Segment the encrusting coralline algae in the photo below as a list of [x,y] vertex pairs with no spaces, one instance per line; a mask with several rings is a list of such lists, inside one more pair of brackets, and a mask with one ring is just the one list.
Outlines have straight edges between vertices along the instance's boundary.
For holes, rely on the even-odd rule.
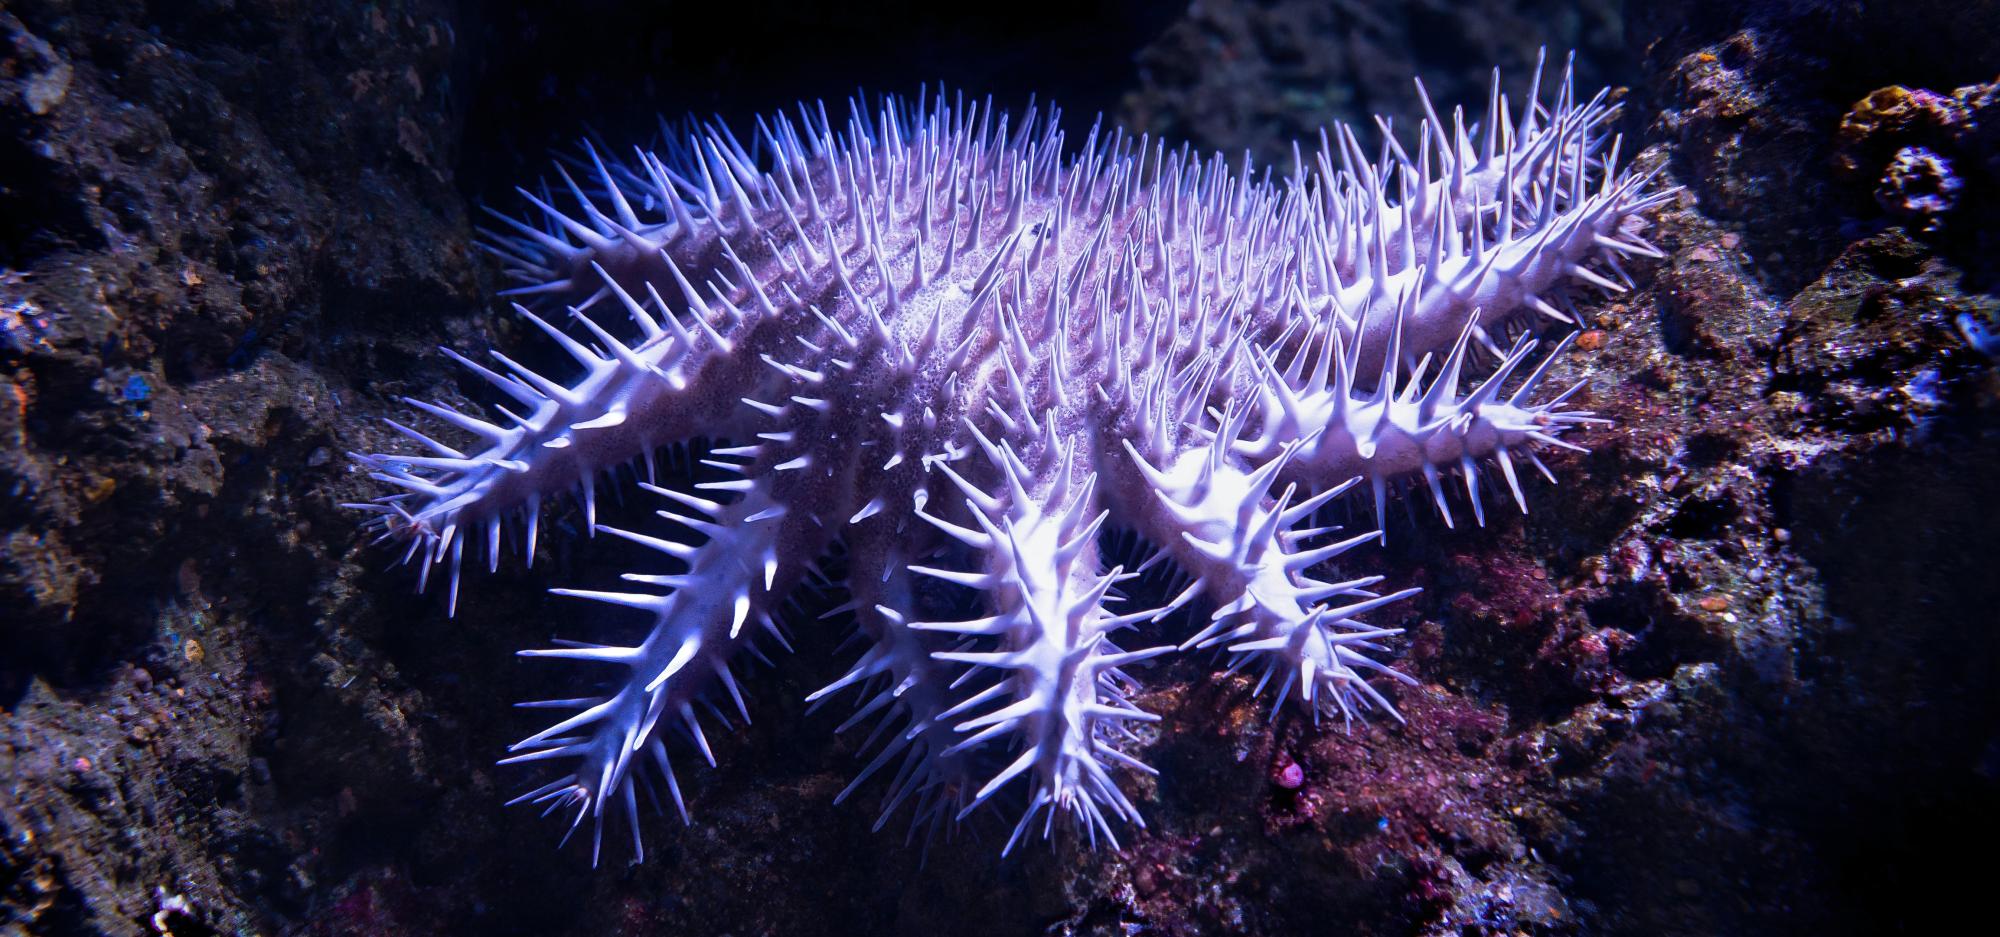
[[[1537,356],[1538,319],[1569,327],[1563,292],[1574,280],[1621,290],[1620,256],[1658,256],[1639,234],[1645,213],[1672,196],[1622,167],[1607,92],[1580,101],[1567,74],[1544,103],[1539,70],[1519,113],[1495,83],[1482,119],[1429,114],[1413,142],[1389,133],[1372,160],[1351,128],[1336,126],[1280,176],[1095,126],[1072,155],[1054,114],[1020,119],[943,94],[831,121],[821,106],[759,122],[753,149],[719,125],[695,134],[683,148],[612,164],[587,150],[589,188],[558,166],[571,209],[526,192],[547,229],[508,218],[487,243],[542,311],[515,307],[577,361],[579,374],[564,384],[495,351],[496,368],[446,350],[508,398],[494,419],[409,401],[471,439],[454,444],[399,425],[425,452],[355,456],[395,493],[363,507],[425,580],[438,567],[454,606],[468,540],[494,567],[514,531],[532,560],[542,502],[573,491],[593,527],[667,554],[669,572],[627,573],[640,592],[558,591],[638,610],[654,623],[633,647],[568,642],[522,654],[597,663],[612,677],[601,694],[529,704],[568,714],[513,746],[508,762],[558,762],[563,774],[518,798],[591,821],[595,857],[607,810],[625,813],[639,851],[638,792],[660,782],[686,818],[669,751],[687,741],[713,762],[697,713],[725,697],[747,716],[737,674],[760,638],[785,646],[780,607],[837,550],[848,600],[826,622],[849,622],[867,649],[815,699],[857,688],[862,704],[847,724],[876,723],[859,778],[890,774],[883,820],[910,806],[913,832],[960,819],[1011,786],[1026,788],[1006,849],[1061,816],[1094,842],[1142,819],[1112,771],[1153,771],[1126,751],[1141,711],[1130,664],[1179,649],[1215,648],[1315,716],[1396,712],[1369,676],[1408,679],[1376,660],[1397,632],[1360,619],[1416,590],[1382,591],[1380,577],[1322,578],[1323,564],[1379,536],[1319,525],[1324,505],[1365,481],[1379,517],[1391,489],[1422,487],[1451,524],[1447,476],[1482,523],[1482,483],[1524,506],[1517,459],[1548,473],[1535,451],[1591,417],[1542,387],[1556,350]],[[595,489],[635,462],[666,523],[640,532],[596,526]],[[716,477],[679,488],[655,483],[654,455],[704,438],[734,444],[692,451]],[[1162,607],[1129,608],[1117,585],[1162,563],[1186,586]],[[1202,610],[1178,646],[1134,647],[1136,630],[1186,606]],[[1107,528],[1148,543],[1129,571],[1106,554]]]

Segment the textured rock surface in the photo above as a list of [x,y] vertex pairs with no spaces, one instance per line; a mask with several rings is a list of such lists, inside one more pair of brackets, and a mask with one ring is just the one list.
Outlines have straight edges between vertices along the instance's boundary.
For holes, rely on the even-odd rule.
[[[1626,12],[1624,52],[1591,59],[1631,86],[1627,131],[1662,149],[1690,196],[1664,214],[1656,241],[1673,253],[1633,298],[1597,305],[1570,366],[1618,429],[1557,469],[1565,487],[1526,520],[1454,535],[1420,514],[1377,571],[1428,590],[1406,610],[1404,666],[1424,682],[1397,699],[1411,722],[1341,733],[1267,722],[1241,686],[1209,684],[1199,660],[1151,674],[1145,705],[1178,726],[1145,753],[1174,781],[1142,794],[1151,830],[1120,854],[1063,851],[999,863],[995,841],[938,844],[926,861],[828,802],[852,772],[851,749],[799,702],[826,674],[783,663],[757,689],[758,724],[720,743],[723,768],[685,776],[699,826],[667,836],[645,867],[598,870],[547,849],[545,828],[497,806],[517,780],[488,764],[524,727],[493,702],[560,693],[560,683],[510,657],[552,631],[544,588],[610,557],[584,540],[536,576],[482,581],[452,622],[360,547],[337,503],[367,494],[333,448],[404,393],[470,399],[430,362],[432,345],[529,347],[491,304],[464,208],[540,171],[543,147],[649,74],[638,129],[655,108],[752,110],[821,90],[829,58],[809,58],[780,83],[779,56],[653,55],[671,31],[579,25],[623,36],[622,52],[586,63],[560,42],[577,34],[513,12],[475,21],[444,4],[205,4],[168,16],[142,6],[25,1],[0,14],[0,510],[0,771],[0,927],[26,933],[914,933],[1503,932],[1558,933],[1876,932],[1963,905],[1978,883],[1960,856],[2000,833],[1991,511],[2000,379],[1952,323],[1993,314],[1991,229],[1967,212],[1995,195],[1975,173],[1942,230],[1925,232],[1881,211],[1875,170],[1856,180],[1838,170],[1841,118],[1878,88],[1951,90],[1993,80],[2000,30],[1956,5],[1646,4]],[[1267,146],[1346,100],[1281,98],[1309,76],[1431,72],[1429,63],[1359,64],[1331,21],[1286,33],[1323,70],[1247,65],[1223,99],[1285,102],[1252,126],[1223,123],[1197,50],[1170,54],[1191,85],[1130,71],[1068,83],[1059,42],[1002,71],[1079,109],[1130,99],[1128,118],[1232,150]],[[1207,4],[1157,40],[1275,14],[1278,4]],[[948,23],[882,21],[841,35],[951,34],[959,49],[987,51]],[[1541,33],[1466,44],[1499,60],[1569,38]],[[775,85],[716,100],[748,60]],[[799,44],[830,27],[753,9]],[[1124,18],[1091,9],[1052,22],[1066,36]]]
[[1124,94],[1119,114],[1123,123],[1233,154],[1248,149],[1263,163],[1288,161],[1293,141],[1313,141],[1328,114],[1365,121],[1378,113],[1408,129],[1424,116],[1410,77],[1420,74],[1436,100],[1477,103],[1483,98],[1492,68],[1523,75],[1532,67],[1539,47],[1575,52],[1579,85],[1593,89],[1628,81],[1635,73],[1622,40],[1623,6],[1615,0],[1589,0],[1584,3],[1500,0],[1420,0],[1395,4],[1356,0],[1275,0],[1268,2],[1193,3],[1134,56],[1133,88]]

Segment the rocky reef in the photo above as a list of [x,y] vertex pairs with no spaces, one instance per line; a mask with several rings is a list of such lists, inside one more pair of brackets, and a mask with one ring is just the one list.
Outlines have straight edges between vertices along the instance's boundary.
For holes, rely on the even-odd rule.
[[[1982,341],[1995,327],[1999,14],[1942,2],[1550,4],[1035,3],[972,16],[894,2],[863,16],[761,2],[633,15],[614,4],[509,4],[21,1],[0,12],[0,660],[0,932],[29,934],[1142,933],[1864,933],[1923,929],[1976,896],[1978,850],[2000,829],[2000,581],[1990,574],[2000,526],[1987,506],[2000,448],[2000,374]],[[1148,823],[1114,852],[1071,844],[1001,858],[991,828],[910,850],[866,812],[826,808],[858,766],[835,712],[805,712],[837,635],[760,674],[751,725],[715,739],[720,767],[681,772],[696,826],[661,825],[644,866],[599,868],[502,803],[522,780],[494,756],[533,725],[494,701],[567,695],[563,679],[515,660],[574,611],[544,591],[612,568],[629,554],[582,536],[581,510],[559,508],[543,524],[569,531],[533,570],[468,589],[454,619],[367,546],[341,505],[376,492],[340,455],[413,396],[476,406],[484,392],[434,365],[434,347],[535,347],[492,294],[507,285],[474,247],[474,213],[544,171],[548,150],[586,131],[618,144],[650,138],[658,112],[749,116],[796,99],[944,80],[1019,105],[1032,92],[1203,148],[1265,155],[1329,119],[1419,113],[1407,75],[1423,73],[1439,100],[1478,105],[1489,67],[1519,67],[1542,45],[1579,48],[1583,81],[1617,87],[1626,144],[1685,190],[1647,234],[1666,253],[1627,295],[1584,304],[1578,347],[1558,368],[1614,426],[1552,463],[1562,487],[1481,531],[1447,530],[1427,509],[1399,522],[1370,570],[1426,591],[1374,615],[1404,630],[1397,722],[1378,719],[1345,731],[1267,715],[1246,677],[1211,681],[1207,661],[1177,658],[1148,671],[1139,705],[1166,718],[1141,753],[1164,777],[1130,790]]]

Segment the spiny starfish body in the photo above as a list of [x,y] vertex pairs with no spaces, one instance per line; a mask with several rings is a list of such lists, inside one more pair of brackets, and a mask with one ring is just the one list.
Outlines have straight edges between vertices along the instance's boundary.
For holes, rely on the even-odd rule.
[[[563,774],[519,799],[573,810],[600,844],[605,813],[626,813],[638,845],[637,791],[661,780],[686,818],[669,755],[679,735],[713,762],[699,716],[724,694],[743,712],[736,672],[760,635],[783,645],[779,607],[836,550],[849,601],[836,609],[867,648],[818,698],[856,687],[863,701],[849,725],[876,720],[859,779],[891,773],[883,820],[909,805],[914,829],[936,829],[1016,785],[1027,792],[1006,848],[1061,816],[1094,841],[1142,820],[1112,771],[1152,771],[1126,751],[1142,712],[1129,665],[1175,648],[1123,649],[1130,631],[1200,599],[1207,616],[1180,647],[1222,649],[1314,715],[1396,711],[1368,676],[1408,679],[1371,658],[1395,632],[1359,618],[1416,591],[1377,592],[1380,576],[1321,579],[1324,563],[1378,536],[1309,527],[1329,501],[1365,478],[1379,512],[1390,489],[1421,483],[1450,522],[1444,475],[1458,475],[1481,522],[1480,465],[1493,465],[1524,511],[1514,465],[1589,416],[1537,395],[1553,355],[1535,361],[1523,319],[1557,318],[1566,282],[1621,288],[1588,266],[1656,252],[1637,235],[1642,214],[1668,196],[1619,167],[1605,94],[1579,102],[1566,75],[1550,103],[1535,90],[1516,119],[1496,77],[1483,122],[1426,120],[1413,156],[1391,136],[1373,161],[1344,126],[1281,179],[1096,127],[1072,156],[1059,126],[938,97],[830,122],[823,107],[758,124],[759,158],[720,126],[697,132],[683,150],[610,165],[588,150],[589,189],[558,168],[575,209],[527,192],[547,227],[512,220],[487,243],[542,305],[573,304],[568,325],[516,308],[576,360],[579,375],[563,384],[495,352],[496,368],[445,351],[509,398],[497,421],[411,400],[474,441],[454,446],[401,426],[428,454],[356,456],[396,493],[370,505],[383,536],[407,542],[404,559],[447,574],[454,607],[468,540],[497,566],[504,533],[522,529],[531,561],[542,502],[575,491],[593,527],[666,554],[673,572],[626,575],[642,592],[558,591],[646,613],[652,629],[636,646],[571,643],[522,654],[592,663],[610,678],[601,694],[537,704],[569,714],[513,746],[509,762],[558,762]],[[673,487],[641,483],[672,504],[649,533],[596,526],[594,492],[629,466],[699,438],[727,440],[703,460],[726,477]],[[1135,534],[1187,584],[1165,607],[1121,610],[1117,584],[1133,575],[1106,560],[1107,528]],[[1492,370],[1467,391],[1460,374],[1475,354]]]

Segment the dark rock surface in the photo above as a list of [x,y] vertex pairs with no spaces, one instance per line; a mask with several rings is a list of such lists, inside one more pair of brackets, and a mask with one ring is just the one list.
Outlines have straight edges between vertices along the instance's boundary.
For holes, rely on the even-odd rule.
[[[956,15],[913,2],[831,13],[766,2],[629,12],[620,4],[18,1],[0,8],[0,766],[0,934],[1075,933],[1662,934],[1917,932],[1977,900],[1984,847],[2000,829],[2000,583],[1992,489],[2000,452],[2000,378],[1962,323],[1994,323],[2000,165],[2000,15],[1993,4],[1720,3],[1065,3]],[[561,678],[515,662],[513,649],[597,625],[541,591],[610,554],[579,536],[551,537],[549,563],[475,580],[455,620],[361,543],[341,503],[370,493],[341,453],[373,448],[400,395],[467,397],[432,346],[533,348],[497,311],[490,270],[470,249],[470,215],[540,173],[546,147],[591,126],[616,143],[645,138],[656,111],[749,114],[787,100],[936,81],[1115,112],[1127,125],[1271,160],[1327,118],[1411,111],[1413,72],[1442,104],[1479,100],[1491,65],[1517,76],[1540,45],[1577,49],[1584,78],[1626,86],[1625,132],[1686,191],[1652,232],[1671,257],[1640,272],[1640,290],[1586,304],[1588,330],[1568,365],[1615,425],[1556,467],[1563,487],[1529,491],[1533,515],[1453,533],[1421,511],[1368,563],[1426,592],[1403,609],[1406,723],[1340,730],[1267,719],[1245,686],[1183,660],[1145,675],[1168,730],[1146,753],[1165,778],[1140,790],[1150,827],[1115,855],[1063,847],[1002,862],[990,835],[907,849],[865,809],[828,804],[852,771],[852,744],[799,702],[827,673],[835,637],[815,634],[754,684],[756,724],[719,744],[720,769],[686,772],[696,826],[651,820],[647,864],[594,870],[534,815],[498,806],[521,779],[490,764],[523,727],[505,702],[553,694]],[[1935,154],[1961,183],[1948,210],[1897,208],[1930,177],[1883,181],[1910,147]]]
[[1482,114],[1494,67],[1509,75],[1525,75],[1545,48],[1556,69],[1574,52],[1580,84],[1592,89],[1631,82],[1639,75],[1623,43],[1623,5],[1615,0],[1413,0],[1394,4],[1367,0],[1270,0],[1266,2],[1203,2],[1188,4],[1185,13],[1136,56],[1132,90],[1124,95],[1120,116],[1127,125],[1236,155],[1247,149],[1263,164],[1289,165],[1294,141],[1311,151],[1328,116],[1371,124],[1372,114],[1391,118],[1398,126],[1411,127],[1424,116],[1413,78],[1420,77],[1446,120],[1452,105],[1466,104],[1470,121]]

